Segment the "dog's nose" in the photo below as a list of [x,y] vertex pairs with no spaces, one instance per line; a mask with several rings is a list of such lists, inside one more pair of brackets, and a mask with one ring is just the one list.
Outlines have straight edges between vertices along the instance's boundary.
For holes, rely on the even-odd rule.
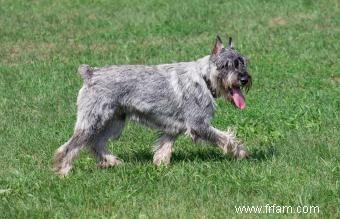
[[248,76],[242,76],[240,79],[241,84],[244,85],[248,83]]

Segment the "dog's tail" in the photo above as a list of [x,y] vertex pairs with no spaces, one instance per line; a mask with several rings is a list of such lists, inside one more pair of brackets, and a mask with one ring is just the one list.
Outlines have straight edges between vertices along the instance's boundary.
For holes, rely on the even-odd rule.
[[89,81],[91,78],[93,74],[93,70],[89,65],[83,64],[79,66],[78,71],[80,75],[81,75],[85,82]]

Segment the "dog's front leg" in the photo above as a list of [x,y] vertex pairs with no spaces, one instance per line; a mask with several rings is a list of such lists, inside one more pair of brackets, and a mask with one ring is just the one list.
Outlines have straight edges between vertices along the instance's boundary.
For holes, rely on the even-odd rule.
[[215,128],[211,127],[212,130],[215,134],[215,141],[218,146],[222,149],[224,153],[232,154],[235,158],[239,159],[243,159],[249,156],[249,154],[241,142],[236,137],[234,133],[230,130],[225,131],[221,131]]
[[230,130],[225,131],[221,131],[211,126],[209,128],[201,129],[200,130],[197,134],[202,138],[211,142],[215,144],[222,149],[224,153],[233,155],[236,159],[243,159],[249,157],[249,154],[244,146],[241,142],[241,141],[237,139],[234,133]]

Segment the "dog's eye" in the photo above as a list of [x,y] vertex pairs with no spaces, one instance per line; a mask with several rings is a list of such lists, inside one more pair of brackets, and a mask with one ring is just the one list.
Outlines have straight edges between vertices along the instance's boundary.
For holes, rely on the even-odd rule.
[[234,64],[235,68],[238,68],[239,66],[239,61],[238,60],[234,60]]
[[241,57],[240,56],[239,61],[240,61],[242,65],[244,65],[244,61],[245,62],[243,58]]

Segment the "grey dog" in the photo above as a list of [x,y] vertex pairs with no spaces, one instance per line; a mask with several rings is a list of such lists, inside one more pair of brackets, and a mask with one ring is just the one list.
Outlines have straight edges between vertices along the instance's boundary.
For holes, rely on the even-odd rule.
[[137,121],[149,127],[159,130],[162,134],[155,144],[153,161],[156,166],[169,164],[174,143],[179,134],[185,133],[190,136],[193,140],[200,139],[212,142],[222,149],[226,153],[232,154],[235,158],[240,159],[247,157],[248,153],[242,143],[236,138],[234,133],[230,130],[224,132],[212,127],[210,121],[216,108],[215,99],[222,96],[240,109],[244,109],[246,104],[241,90],[248,90],[252,84],[252,80],[247,70],[247,60],[234,49],[230,38],[226,49],[218,35],[211,54],[195,61],[155,65],[116,65],[100,68],[92,68],[87,65],[81,65],[78,71],[85,81],[79,92],[77,102],[77,119],[73,136],[63,145],[59,147],[55,154],[54,161],[54,169],[59,175],[64,176],[71,170],[73,159],[83,147],[88,146],[98,159],[100,166],[105,167],[115,166],[122,163],[117,157],[108,152],[106,146],[109,139],[117,139],[121,134],[127,119]]

